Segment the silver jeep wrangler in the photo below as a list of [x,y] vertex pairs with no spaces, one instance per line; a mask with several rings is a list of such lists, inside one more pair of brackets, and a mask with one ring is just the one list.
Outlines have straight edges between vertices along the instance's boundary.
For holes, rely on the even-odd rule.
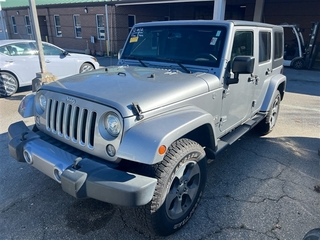
[[113,204],[124,206],[136,206],[136,210],[144,213],[143,222],[155,233],[161,235],[169,235],[182,227],[192,216],[203,192],[206,180],[206,170],[207,158],[212,159],[247,132],[254,127],[261,134],[266,134],[273,130],[278,116],[280,103],[284,96],[286,82],[286,78],[283,74],[283,27],[266,24],[241,21],[213,21],[197,20],[142,23],[134,25],[123,48],[119,54],[119,65],[69,77],[43,86],[36,92],[25,97],[19,107],[19,113],[24,117],[34,116],[35,124],[28,127],[21,121],[11,125],[8,131],[10,140],[9,145],[10,154],[18,161],[26,162],[60,183],[64,191],[77,198],[92,198]]

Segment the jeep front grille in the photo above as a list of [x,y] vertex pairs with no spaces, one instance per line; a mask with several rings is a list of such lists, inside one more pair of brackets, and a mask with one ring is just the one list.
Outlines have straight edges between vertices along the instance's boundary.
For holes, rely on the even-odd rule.
[[49,99],[47,104],[46,121],[46,129],[52,133],[78,144],[82,146],[86,146],[92,150],[94,146],[94,132],[96,124],[97,114],[96,112],[70,104],[52,99]]

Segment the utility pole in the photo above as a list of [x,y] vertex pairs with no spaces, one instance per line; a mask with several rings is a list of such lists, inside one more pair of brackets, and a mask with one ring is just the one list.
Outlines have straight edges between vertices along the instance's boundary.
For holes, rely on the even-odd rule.
[[56,80],[57,78],[58,77],[54,76],[49,72],[47,72],[44,54],[42,42],[41,38],[39,25],[37,12],[35,2],[35,0],[29,0],[29,5],[31,13],[31,17],[33,25],[34,33],[35,38],[38,50],[38,55],[40,64],[40,68],[41,72],[40,73],[36,73],[36,78],[32,80],[32,91],[36,91],[45,83],[51,82]]

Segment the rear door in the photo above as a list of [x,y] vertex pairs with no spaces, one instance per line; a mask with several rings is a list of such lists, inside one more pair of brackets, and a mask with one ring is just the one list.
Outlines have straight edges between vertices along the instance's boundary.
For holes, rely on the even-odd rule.
[[252,115],[253,115],[260,110],[263,101],[268,87],[270,82],[271,76],[273,75],[272,62],[271,50],[274,43],[272,41],[272,28],[257,28],[257,39],[256,39],[259,44],[256,44],[255,48],[255,52],[259,53],[257,58],[256,58],[254,70],[251,84],[252,82],[254,89],[254,93],[252,101]]
[[5,63],[1,68],[3,70],[7,70],[14,73],[18,77],[19,85],[22,86],[31,85],[32,81],[36,76],[36,72],[40,72],[40,66],[38,57],[37,52],[33,43],[31,42],[21,42],[17,43],[13,43],[5,46],[7,50],[6,56],[4,57]]

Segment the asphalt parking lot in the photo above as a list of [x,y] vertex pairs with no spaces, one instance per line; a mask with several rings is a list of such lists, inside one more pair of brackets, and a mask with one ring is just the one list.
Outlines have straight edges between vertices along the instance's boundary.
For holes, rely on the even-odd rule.
[[[0,205],[0,239],[155,239],[184,240],[193,239],[276,239],[301,240],[309,230],[320,227],[320,194],[314,187],[320,185],[320,168],[318,150],[320,146],[320,71],[297,70],[286,68],[284,73],[288,76],[287,92],[282,103],[277,125],[271,134],[260,138],[253,132],[246,135],[230,147],[220,156],[209,164],[207,184],[201,201],[193,217],[182,230],[166,238],[149,235],[139,224],[139,220],[130,214],[131,209],[123,208],[89,199],[82,200],[76,199],[65,193],[58,184],[27,164],[17,162],[9,155],[7,129],[10,124],[21,119],[17,112],[18,105],[23,96],[30,92],[30,88],[24,88],[12,97],[0,99]],[[100,57],[98,62],[105,67],[117,61],[113,59]],[[25,119],[28,125],[33,124],[33,118]]]

